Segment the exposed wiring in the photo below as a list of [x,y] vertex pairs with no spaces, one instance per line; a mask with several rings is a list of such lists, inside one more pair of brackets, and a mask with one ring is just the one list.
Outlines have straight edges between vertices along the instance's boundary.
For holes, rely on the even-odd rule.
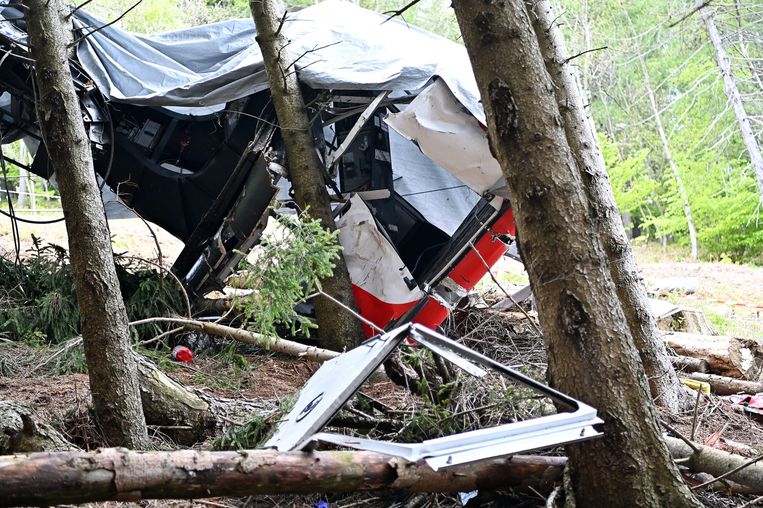
[[402,194],[399,196],[404,197],[413,196],[418,195],[444,191],[463,188],[467,187],[467,185],[463,184],[461,185],[453,186],[451,187],[439,188],[422,191],[405,194]]
[[18,228],[18,224],[14,217],[13,206],[13,202],[9,187],[9,184],[5,160],[2,149],[2,132],[0,132],[0,165],[2,169],[3,181],[5,189],[6,197],[10,213],[11,223],[11,228],[15,253],[15,264],[20,264],[20,253],[21,249],[20,238],[20,233]]
[[52,224],[60,222],[66,219],[62,217],[56,219],[44,220],[39,220],[27,219],[18,217],[12,209],[7,212],[4,210],[0,209],[0,214],[8,217],[14,221],[31,224],[42,225]]

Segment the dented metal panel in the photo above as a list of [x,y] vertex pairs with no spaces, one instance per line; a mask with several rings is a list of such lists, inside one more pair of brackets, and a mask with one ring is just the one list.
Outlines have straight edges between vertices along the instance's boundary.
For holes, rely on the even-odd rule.
[[[424,460],[435,470],[460,464],[592,439],[602,434],[594,427],[604,422],[597,417],[595,409],[421,325],[405,325],[377,338],[323,365],[304,387],[297,403],[278,428],[275,435],[263,446],[274,447],[281,451],[311,448],[321,442],[357,449],[373,451],[398,456],[411,461]],[[480,377],[486,373],[483,367],[488,368],[543,394],[568,411],[533,419],[481,429],[416,443],[396,443],[323,432],[318,432],[376,369],[380,366],[405,337],[409,337],[471,374]]]

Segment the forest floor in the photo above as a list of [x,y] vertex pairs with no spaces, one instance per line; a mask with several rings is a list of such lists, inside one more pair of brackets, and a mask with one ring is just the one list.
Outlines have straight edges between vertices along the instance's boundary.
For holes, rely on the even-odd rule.
[[[684,307],[703,310],[721,333],[763,338],[763,310],[754,306],[763,305],[763,268],[722,263],[676,261],[658,250],[641,248],[636,251],[647,287],[659,285],[660,280],[679,277],[697,280],[697,289],[692,295],[670,294],[668,298]],[[239,355],[245,362],[232,362],[229,356],[207,353],[200,353],[190,366],[167,361],[160,363],[174,377],[186,384],[222,397],[280,399],[296,392],[317,369],[316,364],[272,354],[247,352]],[[35,370],[50,352],[35,356],[28,347],[5,347],[0,363],[0,399],[14,399],[32,404],[42,416],[53,421],[62,421],[73,408],[86,408],[90,400],[86,374],[49,375],[44,369]],[[707,397],[700,403],[696,438],[701,442],[722,428],[726,438],[753,446],[763,443],[763,425],[732,411],[718,397]],[[111,222],[116,252],[129,251],[130,255],[156,260],[158,243],[165,266],[169,266],[182,247],[182,243],[158,228],[151,234],[145,224],[136,218]],[[356,494],[330,497],[331,507],[444,506],[462,506],[456,497],[440,495],[417,497]],[[267,496],[258,498],[185,501],[151,501],[132,506],[211,506],[222,508],[249,506],[285,507],[290,506],[315,506],[322,496],[302,497]],[[420,399],[388,381],[380,381],[366,387],[364,392],[396,410],[404,412],[420,403]],[[67,246],[64,223],[51,225],[21,225],[21,255],[32,246],[31,234],[47,242]],[[505,258],[496,268],[498,280],[517,285],[527,283],[521,265]],[[702,498],[708,507],[737,507],[753,498],[746,496],[728,496],[721,493],[705,493]],[[523,346],[501,361],[512,363],[518,361],[537,362],[543,348],[538,342],[528,348]],[[12,255],[14,247],[8,222],[3,218],[0,222],[0,252]],[[666,416],[685,435],[691,432],[693,414]],[[543,506],[546,500],[537,497],[517,500],[523,506]],[[503,499],[484,506],[515,506]],[[10,373],[3,370],[3,361],[14,366]],[[115,506],[115,503],[98,503],[90,506]]]

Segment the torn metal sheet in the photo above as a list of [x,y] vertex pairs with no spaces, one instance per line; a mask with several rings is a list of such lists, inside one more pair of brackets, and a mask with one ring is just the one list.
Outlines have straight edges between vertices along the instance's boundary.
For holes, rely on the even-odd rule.
[[[435,470],[446,467],[502,456],[587,440],[602,435],[594,426],[604,423],[597,416],[594,408],[561,393],[440,334],[420,325],[415,324],[403,326],[374,339],[322,366],[305,386],[295,406],[278,428],[275,435],[263,445],[283,451],[311,448],[319,442],[399,456],[411,461],[424,460]],[[318,432],[386,359],[406,336],[477,377],[486,373],[483,367],[491,369],[539,392],[553,400],[557,406],[569,411],[534,419],[491,427],[416,443],[396,443],[323,432]]]
[[413,282],[413,276],[392,245],[377,226],[374,217],[368,207],[358,195],[354,195],[349,202],[349,209],[336,221],[339,232],[339,241],[344,250],[344,256],[354,288],[355,300],[362,315],[380,327],[384,327],[391,321],[401,316],[425,296],[424,292]]
[[500,195],[504,184],[502,171],[498,162],[492,155],[488,147],[487,133],[480,125],[477,119],[464,108],[442,80],[438,80],[423,91],[400,113],[389,114],[384,121],[403,136],[417,144],[424,154],[448,171],[470,188],[481,194],[488,191]]
[[527,285],[518,290],[509,297],[502,300],[491,306],[492,309],[497,310],[509,310],[525,301],[533,296],[532,290],[530,285]]
[[339,410],[360,387],[363,383],[395,349],[408,334],[409,326],[405,325],[381,336],[370,339],[352,350],[324,363],[302,390],[299,397],[292,410],[280,424],[275,434],[265,443],[264,447],[274,447],[281,451],[292,450],[298,447],[308,437],[319,431]]

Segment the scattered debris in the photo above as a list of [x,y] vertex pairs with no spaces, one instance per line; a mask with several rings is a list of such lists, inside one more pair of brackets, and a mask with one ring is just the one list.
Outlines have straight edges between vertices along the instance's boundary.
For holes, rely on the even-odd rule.
[[743,395],[731,395],[725,398],[730,401],[740,410],[744,413],[751,414],[763,419],[763,392],[752,395],[747,394]]

